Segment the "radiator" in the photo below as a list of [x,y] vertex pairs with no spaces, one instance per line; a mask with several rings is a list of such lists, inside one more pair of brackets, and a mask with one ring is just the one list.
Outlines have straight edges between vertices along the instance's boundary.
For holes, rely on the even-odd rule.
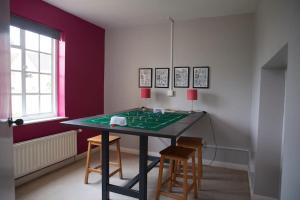
[[59,162],[76,155],[77,153],[77,131],[74,130],[40,138],[18,143],[14,144],[14,174],[15,178],[18,178],[38,170]]

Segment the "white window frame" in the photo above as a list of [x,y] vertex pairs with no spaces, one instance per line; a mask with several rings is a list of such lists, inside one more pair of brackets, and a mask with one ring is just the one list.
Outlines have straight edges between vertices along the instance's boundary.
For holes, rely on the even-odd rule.
[[[14,118],[18,117],[23,119],[24,121],[28,121],[46,119],[56,117],[58,116],[57,109],[58,98],[57,97],[57,67],[58,59],[57,52],[58,44],[57,40],[52,38],[51,53],[48,53],[40,51],[40,35],[45,36],[45,35],[37,33],[39,38],[38,42],[38,50],[25,49],[25,30],[16,26],[14,26],[20,29],[20,46],[16,45],[10,44],[10,48],[16,48],[21,50],[21,70],[11,69],[11,72],[21,72],[22,84],[22,93],[15,93],[11,92],[11,95],[22,95],[22,116],[13,116]],[[26,94],[39,95],[39,111],[41,108],[41,95],[52,95],[52,111],[46,113],[26,114]],[[38,72],[26,72],[26,61],[25,52],[27,51],[38,53],[38,64],[39,62]],[[39,91],[36,93],[26,93],[26,73],[38,74],[38,84]],[[52,59],[51,67],[52,67],[51,73],[40,72],[40,53],[44,54],[51,55]],[[52,87],[52,93],[41,93],[40,84],[40,75],[44,75],[43,74],[47,75],[51,75]]]

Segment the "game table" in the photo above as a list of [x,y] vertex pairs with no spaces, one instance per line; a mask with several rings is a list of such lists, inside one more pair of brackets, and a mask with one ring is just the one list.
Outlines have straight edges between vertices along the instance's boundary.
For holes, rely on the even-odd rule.
[[[176,145],[176,138],[189,128],[206,114],[206,112],[177,112],[153,113],[151,109],[137,108],[110,114],[106,114],[60,122],[63,124],[75,127],[93,129],[101,131],[102,143],[102,200],[109,200],[109,192],[113,192],[143,200],[147,200],[147,173],[158,164],[160,158],[152,156],[148,156],[148,137],[158,137],[171,139],[171,145]],[[139,137],[139,174],[129,181],[126,185],[122,186],[113,185],[109,183],[109,132],[118,133],[126,135],[134,135]],[[109,122],[112,116],[122,116],[127,118],[127,126],[110,126]],[[139,190],[132,189],[133,186],[139,182]],[[152,162],[148,165],[147,161],[151,161]]]

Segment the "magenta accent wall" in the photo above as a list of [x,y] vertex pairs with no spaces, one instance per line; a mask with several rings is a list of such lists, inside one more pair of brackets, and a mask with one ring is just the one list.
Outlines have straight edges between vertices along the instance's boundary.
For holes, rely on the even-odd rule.
[[[20,16],[30,19],[61,31],[65,38],[65,115],[71,119],[103,113],[103,109],[104,103],[103,99],[104,91],[104,46],[105,30],[57,8],[39,0],[11,0],[11,13]],[[48,122],[25,125],[18,127],[14,127],[13,131],[15,143],[58,133],[70,129],[59,124],[60,120]],[[95,131],[85,130],[77,136],[77,141],[78,153],[84,152],[87,146],[86,139],[97,134]]]

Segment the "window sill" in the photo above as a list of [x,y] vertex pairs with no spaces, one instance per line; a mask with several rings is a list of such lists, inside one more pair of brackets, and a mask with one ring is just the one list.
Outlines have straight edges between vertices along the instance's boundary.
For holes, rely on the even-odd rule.
[[[68,117],[50,117],[46,118],[39,119],[29,120],[24,120],[24,124],[22,125],[27,125],[32,124],[41,123],[53,121],[68,119]],[[16,126],[15,124],[14,126]]]

